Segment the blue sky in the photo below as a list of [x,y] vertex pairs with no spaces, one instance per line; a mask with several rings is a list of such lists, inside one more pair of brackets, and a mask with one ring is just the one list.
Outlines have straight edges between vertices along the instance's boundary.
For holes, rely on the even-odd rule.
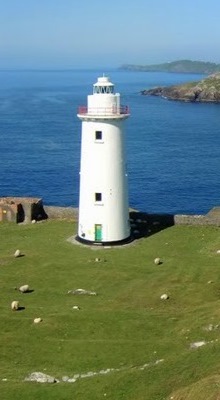
[[214,0],[120,0],[0,0],[0,68],[84,68],[107,67],[117,67],[124,63],[141,64],[150,64],[183,59],[202,60],[220,63],[220,0]]

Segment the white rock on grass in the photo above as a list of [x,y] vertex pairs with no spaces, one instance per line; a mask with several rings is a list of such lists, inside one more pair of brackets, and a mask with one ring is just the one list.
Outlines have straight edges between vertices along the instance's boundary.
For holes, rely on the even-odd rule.
[[28,284],[20,286],[18,290],[22,293],[26,293],[30,291],[30,288]]
[[67,376],[63,376],[62,379],[63,382],[67,382],[69,379],[69,377]]
[[76,379],[72,378],[67,377],[69,376],[63,376],[62,379],[63,382],[71,383],[75,383],[76,381]]
[[195,349],[203,346],[207,343],[204,341],[198,341],[200,342],[195,342],[190,344],[190,348],[193,349]]
[[217,250],[216,253],[219,254],[220,254],[220,250]]
[[72,308],[75,310],[80,310],[80,307],[76,305],[75,304]]
[[160,258],[158,257],[154,259],[154,264],[156,265],[160,265],[162,262]]
[[41,372],[34,372],[29,375],[29,376],[25,378],[25,381],[34,381],[40,383],[56,383],[60,381],[55,378],[55,377],[45,374]]
[[36,324],[40,323],[41,321],[42,323],[42,318],[38,317],[36,318],[35,318],[33,322]]
[[17,311],[19,308],[19,301],[12,301],[11,306],[11,310],[13,311]]
[[79,288],[79,289],[74,290],[70,290],[69,289],[68,294],[79,295],[94,295],[94,296],[98,294],[96,292],[90,291],[83,289]]
[[169,296],[166,294],[164,294],[160,296],[161,301],[162,300],[166,300],[169,299]]
[[15,259],[16,258],[21,257],[21,251],[18,249],[17,249],[14,254]]

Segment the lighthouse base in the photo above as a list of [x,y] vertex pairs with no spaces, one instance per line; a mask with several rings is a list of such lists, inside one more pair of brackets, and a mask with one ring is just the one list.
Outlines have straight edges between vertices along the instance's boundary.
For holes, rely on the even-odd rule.
[[77,241],[85,245],[89,245],[100,246],[119,246],[127,244],[133,241],[134,239],[130,234],[129,237],[128,237],[124,239],[116,241],[90,241],[80,237],[80,236],[77,235],[75,238]]

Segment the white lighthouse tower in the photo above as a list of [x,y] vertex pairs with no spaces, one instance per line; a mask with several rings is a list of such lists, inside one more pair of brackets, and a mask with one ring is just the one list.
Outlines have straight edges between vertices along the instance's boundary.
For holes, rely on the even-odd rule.
[[78,111],[78,116],[82,122],[81,154],[80,173],[79,219],[77,239],[83,243],[92,244],[118,244],[129,241],[130,237],[129,209],[127,179],[123,129],[125,120],[129,117],[129,111],[127,106],[120,106],[120,93],[114,93],[114,86],[110,81],[108,77],[103,76],[98,78],[98,82],[93,85],[93,94],[87,96],[87,107],[80,107]]

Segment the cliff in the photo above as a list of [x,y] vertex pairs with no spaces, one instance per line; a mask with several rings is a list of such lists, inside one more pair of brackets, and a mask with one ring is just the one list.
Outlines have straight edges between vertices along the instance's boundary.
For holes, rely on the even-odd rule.
[[182,73],[208,74],[207,75],[214,73],[220,72],[220,64],[213,63],[209,62],[198,61],[186,60],[180,60],[176,61],[159,64],[149,65],[141,65],[125,64],[120,67],[122,70],[146,72],[161,72]]
[[220,73],[216,73],[198,82],[192,82],[184,84],[167,87],[158,87],[146,90],[141,91],[141,95],[151,95],[164,97],[171,100],[176,100],[188,102],[205,102],[220,103]]

